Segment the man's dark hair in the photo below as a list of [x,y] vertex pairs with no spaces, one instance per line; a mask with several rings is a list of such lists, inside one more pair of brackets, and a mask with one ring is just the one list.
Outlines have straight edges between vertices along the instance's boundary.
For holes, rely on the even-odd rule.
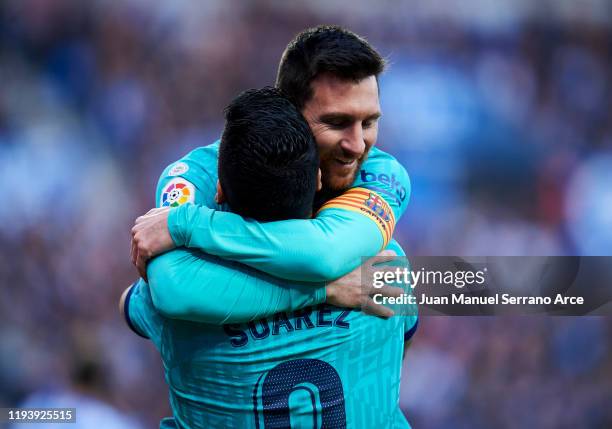
[[227,203],[235,213],[262,221],[268,221],[295,218],[307,218],[311,216],[316,189],[319,158],[314,137],[306,121],[294,105],[275,88],[267,88],[247,90],[234,99],[225,109],[226,122],[220,145],[218,166],[219,180]]
[[378,77],[385,67],[385,61],[380,55],[366,40],[352,32],[337,26],[318,26],[301,32],[289,43],[282,56],[277,75],[276,86],[301,110],[313,95],[311,83],[318,76],[325,73],[331,74],[341,79],[359,81],[370,76]]

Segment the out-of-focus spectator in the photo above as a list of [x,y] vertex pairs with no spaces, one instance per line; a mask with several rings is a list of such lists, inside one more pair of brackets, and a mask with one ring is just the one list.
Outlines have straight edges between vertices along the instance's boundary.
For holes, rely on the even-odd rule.
[[[61,355],[69,369],[69,385],[54,385],[42,386],[27,396],[25,400],[17,405],[21,408],[75,408],[74,417],[75,423],[39,423],[41,427],[56,428],[68,428],[87,429],[102,426],[109,429],[140,429],[144,428],[137,420],[121,412],[105,402],[109,395],[109,386],[104,365],[100,360],[100,352],[90,345],[80,344]],[[23,424],[15,423],[10,428],[17,429]],[[78,337],[80,342],[87,338],[84,334]],[[51,377],[49,381],[54,382]]]

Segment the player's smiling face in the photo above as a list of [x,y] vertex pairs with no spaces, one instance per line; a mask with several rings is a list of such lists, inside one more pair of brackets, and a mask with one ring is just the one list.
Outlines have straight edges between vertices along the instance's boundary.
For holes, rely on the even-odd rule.
[[378,120],[381,115],[376,77],[370,76],[357,82],[350,80],[343,80],[325,73],[312,81],[313,96],[305,105],[302,113],[308,122],[317,142],[321,161],[322,180],[324,189],[338,191],[346,189],[350,187],[359,171],[361,165],[366,158],[372,146],[376,143],[378,131]]

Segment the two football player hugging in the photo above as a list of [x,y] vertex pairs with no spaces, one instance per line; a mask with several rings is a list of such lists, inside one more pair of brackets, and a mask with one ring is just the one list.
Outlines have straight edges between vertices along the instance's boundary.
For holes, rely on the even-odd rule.
[[[378,80],[386,64],[371,45],[358,35],[336,26],[321,26],[303,31],[291,41],[282,55],[275,88],[247,90],[225,109],[225,127],[220,141],[194,150],[163,170],[157,189],[157,208],[138,218],[133,229],[132,258],[142,277],[122,294],[121,307],[129,326],[138,334],[152,340],[163,358],[173,417],[161,421],[161,427],[214,428],[359,427],[410,427],[398,406],[401,368],[405,347],[416,329],[417,315],[391,317],[394,311],[372,301],[371,275],[383,265],[393,268],[406,263],[400,246],[392,238],[395,224],[404,212],[410,196],[410,181],[404,168],[392,156],[376,148],[380,112]],[[405,291],[388,285],[381,292],[392,297]]]

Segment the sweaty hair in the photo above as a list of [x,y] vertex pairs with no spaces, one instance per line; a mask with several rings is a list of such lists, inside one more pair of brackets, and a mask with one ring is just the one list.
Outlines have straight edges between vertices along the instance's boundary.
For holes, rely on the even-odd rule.
[[220,144],[218,165],[219,181],[227,203],[235,213],[261,221],[268,221],[295,218],[307,218],[311,216],[316,189],[319,158],[314,137],[306,121],[296,107],[275,88],[267,88],[247,90],[234,99],[225,109],[225,126]]
[[313,95],[311,84],[313,80],[321,74],[328,73],[344,80],[359,81],[370,76],[378,77],[385,67],[385,61],[380,55],[366,40],[352,32],[337,26],[319,26],[302,31],[287,45],[280,62],[276,82],[276,86],[301,110]]

